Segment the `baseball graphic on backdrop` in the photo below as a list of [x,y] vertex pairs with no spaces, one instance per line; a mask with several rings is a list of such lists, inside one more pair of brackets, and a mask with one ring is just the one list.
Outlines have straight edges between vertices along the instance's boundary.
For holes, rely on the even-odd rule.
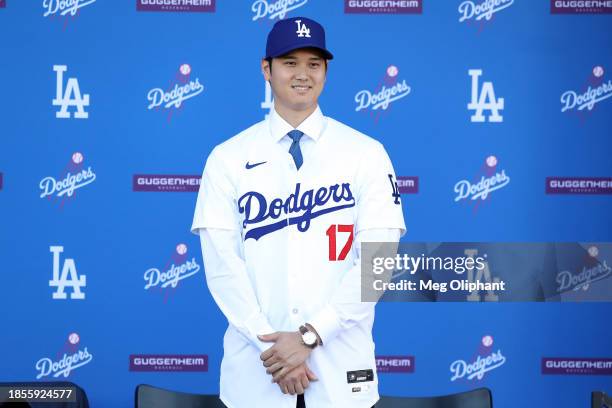
[[80,338],[78,334],[76,333],[71,333],[68,337],[68,339],[69,343],[74,345],[78,343],[80,340]]
[[492,336],[488,335],[482,337],[482,343],[485,347],[489,347],[493,344],[493,340]]
[[72,156],[72,160],[74,164],[78,164],[82,163],[84,158],[81,152],[74,152]]
[[392,78],[397,76],[399,71],[397,67],[393,65],[390,65],[387,69],[387,75]]
[[185,244],[181,243],[182,244],[178,244],[176,248],[176,252],[180,255],[182,255],[186,254],[187,250],[187,246]]
[[595,246],[591,246],[588,248],[588,252],[591,257],[597,257],[599,253],[598,248]]
[[181,73],[181,74],[186,75],[190,74],[191,70],[191,69],[190,65],[185,63],[186,64],[182,64],[179,69]]
[[486,164],[490,167],[495,167],[497,163],[497,159],[495,156],[491,155],[486,158]]
[[604,72],[604,70],[602,66],[595,66],[593,69],[593,75],[597,78],[599,78],[603,76]]

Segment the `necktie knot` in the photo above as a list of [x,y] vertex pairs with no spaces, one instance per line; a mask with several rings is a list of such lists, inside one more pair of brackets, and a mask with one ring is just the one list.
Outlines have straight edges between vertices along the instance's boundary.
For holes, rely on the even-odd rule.
[[289,132],[287,134],[295,143],[299,143],[300,140],[304,133],[298,130],[293,130]]

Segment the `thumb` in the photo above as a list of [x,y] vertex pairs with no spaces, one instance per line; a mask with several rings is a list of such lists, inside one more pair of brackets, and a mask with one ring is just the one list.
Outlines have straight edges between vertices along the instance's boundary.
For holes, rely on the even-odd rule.
[[318,378],[307,365],[306,368],[306,374],[309,380],[312,381],[318,381]]
[[259,335],[256,337],[260,338],[258,339],[264,342],[274,342],[278,339],[279,335],[279,333],[278,332],[274,332],[269,334]]

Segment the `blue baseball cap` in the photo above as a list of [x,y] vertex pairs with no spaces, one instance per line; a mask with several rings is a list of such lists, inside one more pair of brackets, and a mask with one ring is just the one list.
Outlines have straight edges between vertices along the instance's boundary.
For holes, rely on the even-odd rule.
[[315,48],[321,51],[326,59],[333,60],[333,55],[326,48],[324,28],[320,24],[313,20],[303,17],[293,17],[276,22],[267,37],[266,52],[265,58],[275,58],[286,54],[294,50],[304,48]]

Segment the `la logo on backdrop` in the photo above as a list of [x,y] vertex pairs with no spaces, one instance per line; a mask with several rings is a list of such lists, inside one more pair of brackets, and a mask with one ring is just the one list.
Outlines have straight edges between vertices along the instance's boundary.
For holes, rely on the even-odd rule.
[[276,19],[281,20],[286,18],[288,12],[298,9],[308,3],[308,0],[255,0],[251,6],[251,11],[253,12],[252,21],[261,20],[266,20],[270,21]]
[[35,368],[37,373],[36,380],[46,377],[57,378],[68,378],[74,370],[79,369],[93,361],[93,355],[89,352],[87,347],[81,345],[81,339],[78,333],[74,332],[69,334],[65,343],[55,356],[46,356],[39,359],[35,364]]
[[[490,81],[485,81],[480,84],[479,79],[483,73],[483,69],[469,69],[468,74],[471,78],[471,100],[467,106],[468,110],[473,110],[474,114],[470,118],[471,122],[475,122],[479,123],[487,121],[496,123],[503,122],[503,117],[500,113],[504,108],[504,98],[497,98],[495,94],[493,83]],[[484,111],[489,111],[489,115],[486,117],[483,115]]]
[[188,253],[188,248],[186,244],[180,242],[175,248],[170,257],[161,269],[155,267],[147,269],[144,273],[144,282],[145,280],[144,290],[149,290],[153,288],[157,288],[159,292],[164,295],[164,302],[168,299],[169,294],[167,288],[176,289],[180,281],[192,277],[200,271],[201,267],[194,256],[189,259]]
[[476,212],[480,204],[484,203],[489,199],[492,193],[507,186],[510,182],[510,178],[506,173],[506,169],[498,169],[498,160],[496,156],[492,155],[486,158],[483,164],[476,174],[473,180],[463,179],[457,182],[454,187],[454,192],[456,193],[455,202],[465,201],[472,203],[474,212]]
[[411,93],[412,89],[407,83],[405,79],[399,79],[399,68],[394,65],[389,65],[386,70],[385,74],[373,90],[363,89],[357,92],[354,98],[356,105],[355,111],[369,112],[377,123],[382,113],[388,113],[390,107],[397,101],[407,96]]
[[58,177],[48,176],[44,177],[39,183],[39,187],[41,191],[40,198],[45,198],[51,201],[55,201],[61,210],[67,201],[76,197],[76,191],[89,185],[96,180],[96,174],[90,165],[85,167],[85,160],[84,155],[80,152],[76,152],[72,154],[71,158]]
[[147,94],[147,99],[149,103],[147,108],[150,110],[162,111],[166,113],[168,122],[170,121],[174,112],[178,112],[182,107],[184,102],[200,94],[204,91],[204,87],[200,82],[199,77],[191,79],[192,68],[189,64],[185,63],[180,65],[173,80],[171,80],[169,86],[165,89],[158,87],[150,89]]
[[62,263],[61,255],[64,251],[64,246],[50,246],[50,251],[53,255],[52,262],[52,280],[49,281],[49,287],[57,289],[52,294],[52,298],[56,300],[64,300],[68,299],[66,288],[71,288],[70,299],[85,300],[85,293],[81,290],[86,287],[86,274],[78,274],[74,258],[65,258]]
[[[74,77],[69,77],[64,85],[64,74],[68,69],[67,65],[54,65],[53,68],[56,74],[56,95],[52,102],[53,106],[58,106],[61,108],[56,113],[56,118],[65,119],[69,119],[73,117],[77,119],[86,119],[89,117],[85,107],[90,106],[90,94],[81,94],[78,78]],[[73,107],[77,110],[73,112],[73,116],[69,110],[69,107]]]
[[466,360],[460,359],[456,360],[451,363],[449,367],[451,374],[450,382],[463,379],[467,381],[478,380],[482,380],[486,374],[493,370],[498,369],[506,363],[506,358],[502,353],[501,349],[493,347],[494,341],[492,335],[485,335],[482,338],[477,351],[475,359]]
[[606,80],[604,76],[605,72],[604,67],[600,65],[595,65],[579,90],[567,90],[562,93],[560,99],[562,113],[577,115],[583,121],[587,119],[596,109],[600,103],[612,97],[612,79]]
[[495,1],[485,0],[477,1],[467,0],[461,2],[458,7],[459,19],[458,18],[459,23],[464,23],[469,26],[477,27],[478,33],[482,32],[485,26],[493,21],[495,16],[500,12],[507,9],[514,4],[514,0],[499,0]]

